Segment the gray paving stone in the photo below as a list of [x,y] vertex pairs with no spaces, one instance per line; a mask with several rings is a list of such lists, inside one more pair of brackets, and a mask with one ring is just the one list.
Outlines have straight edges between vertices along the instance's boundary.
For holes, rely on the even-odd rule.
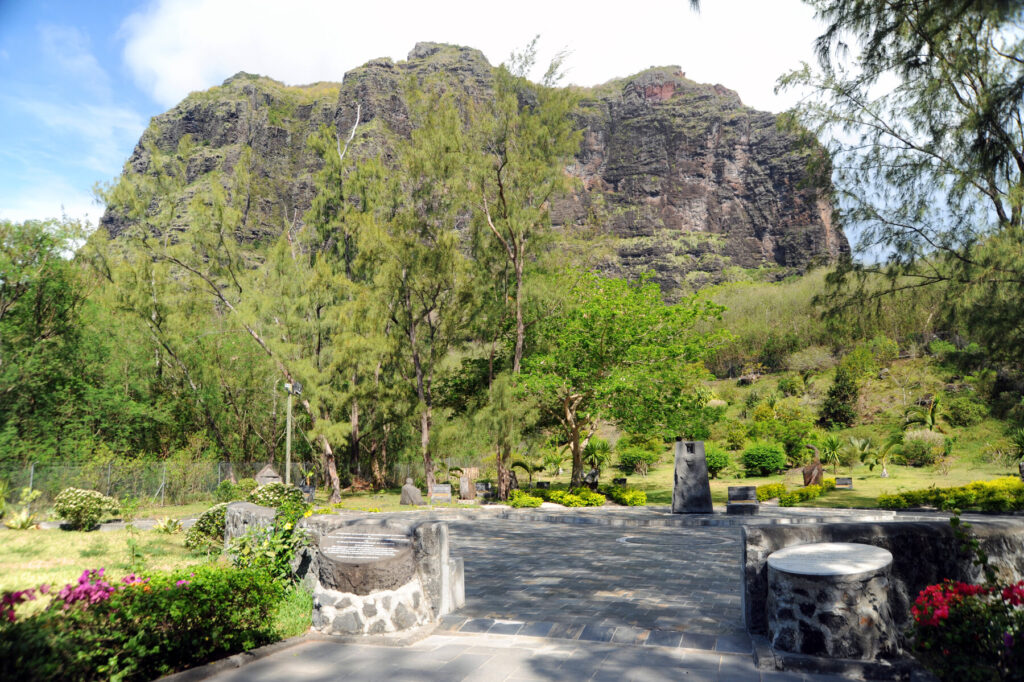
[[592,624],[588,624],[584,626],[578,638],[579,640],[584,641],[607,642],[611,641],[615,632],[615,627],[604,626]]
[[486,633],[494,623],[493,618],[471,618],[465,622],[459,630],[460,632],[469,633]]
[[651,630],[644,644],[650,646],[675,647],[679,647],[683,633],[677,631],[659,630]]
[[753,647],[750,637],[745,634],[727,635],[721,635],[716,638],[715,650],[724,653],[752,653]]
[[522,629],[517,633],[521,636],[542,637],[547,637],[551,631],[555,624],[550,622],[534,622],[530,623],[526,623]]
[[688,632],[684,632],[679,646],[685,648],[703,650],[714,650],[717,638],[715,635]]

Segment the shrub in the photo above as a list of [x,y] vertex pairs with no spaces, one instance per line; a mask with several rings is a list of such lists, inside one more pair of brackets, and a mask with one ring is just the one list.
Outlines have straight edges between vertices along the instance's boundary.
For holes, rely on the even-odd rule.
[[890,495],[879,495],[878,502],[880,507],[890,509],[902,509],[924,506],[931,506],[946,510],[977,510],[995,512],[1003,512],[1024,510],[1024,482],[1016,477],[1007,477],[988,481],[977,481],[963,486],[943,488],[930,488],[902,492]]
[[854,373],[844,365],[840,365],[836,370],[835,379],[821,407],[819,414],[819,423],[827,427],[847,427],[853,424],[857,417],[855,408],[859,395],[859,390]]
[[790,355],[787,359],[787,365],[789,369],[797,372],[806,377],[826,370],[835,365],[835,360],[829,349],[823,346],[810,346]]
[[244,535],[233,540],[228,549],[232,563],[236,568],[257,570],[282,583],[289,583],[292,579],[291,563],[298,549],[308,544],[309,538],[303,529],[295,527],[295,521],[277,518],[273,525],[251,529]]
[[804,386],[803,382],[799,376],[787,376],[778,380],[778,392],[785,396],[799,396],[803,394],[804,390]]
[[733,451],[742,449],[746,442],[747,430],[745,426],[740,421],[734,421],[727,426],[723,437],[729,449]]
[[786,464],[786,455],[782,446],[778,444],[758,443],[746,449],[743,454],[743,464],[748,476],[766,476],[782,470]]
[[781,483],[774,483],[770,484],[766,484],[756,487],[756,492],[758,501],[764,501],[780,497],[781,495],[785,494],[786,490],[785,485]]
[[903,462],[907,465],[916,467],[927,466],[935,463],[936,459],[944,453],[945,437],[936,432],[925,430],[913,430],[905,433],[900,448],[900,456]]
[[717,445],[709,444],[705,452],[707,467],[711,478],[717,478],[718,473],[724,469],[729,465],[729,460],[728,453]]
[[779,506],[784,507],[788,507],[795,506],[803,502],[815,499],[821,495],[825,490],[825,486],[814,485],[810,485],[779,496]]
[[606,497],[603,495],[585,488],[581,488],[572,492],[583,501],[583,506],[593,507],[605,505]]
[[220,549],[224,542],[226,508],[229,503],[218,503],[202,514],[188,531],[186,535],[184,545],[190,550],[196,552],[209,552]]
[[619,450],[619,459],[618,468],[627,473],[637,473],[644,477],[659,459],[658,453],[632,446],[629,446]]
[[54,499],[54,509],[57,515],[67,521],[74,529],[88,530],[95,526],[104,514],[120,508],[116,500],[96,491],[73,488],[66,488]]
[[550,501],[568,507],[600,506],[604,504],[607,499],[602,495],[583,488],[571,491],[555,490],[549,490],[547,496]]
[[286,504],[303,504],[303,494],[296,486],[287,485],[283,483],[271,483],[258,487],[250,492],[247,500],[255,504],[268,507],[279,508]]
[[235,485],[238,492],[241,497],[238,499],[243,499],[259,486],[258,482],[253,478],[241,478]]
[[660,438],[647,436],[643,436],[632,434],[628,434],[620,438],[616,445],[616,449],[620,451],[626,448],[634,447],[657,454],[661,454],[665,449],[665,444]]
[[[260,571],[246,571],[208,564],[173,573],[156,574],[146,579],[131,575],[115,587],[89,575],[90,594],[104,594],[104,598],[79,600],[65,610],[66,600],[58,599],[42,613],[0,627],[0,679],[58,680],[67,679],[91,680],[100,679],[150,680],[190,665],[198,665],[274,641],[273,616],[285,590]],[[84,589],[84,584],[66,586],[69,592]]]
[[532,508],[539,507],[543,501],[541,497],[536,497],[518,489],[513,489],[509,495],[508,499],[508,503],[511,507],[518,508]]
[[220,482],[214,492],[214,497],[217,502],[230,502],[244,498],[238,496],[238,492],[235,485],[228,480],[225,480]]
[[949,423],[955,426],[962,427],[967,427],[975,425],[987,416],[989,408],[967,396],[961,396],[951,400],[946,404],[945,416]]
[[645,492],[639,490],[623,488],[618,486],[604,485],[599,488],[600,492],[618,504],[625,506],[644,506],[647,502],[647,497]]

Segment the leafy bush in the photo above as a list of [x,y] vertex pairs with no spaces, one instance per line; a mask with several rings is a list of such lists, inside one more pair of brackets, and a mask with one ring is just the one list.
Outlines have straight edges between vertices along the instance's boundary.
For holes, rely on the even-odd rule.
[[228,548],[228,553],[235,568],[258,570],[283,583],[289,583],[292,579],[291,563],[297,551],[309,542],[308,535],[291,520],[276,519],[271,526],[253,528],[244,535],[233,540]]
[[625,488],[611,485],[603,485],[599,489],[602,494],[618,504],[625,506],[644,506],[647,502],[646,492],[638,490]]
[[220,482],[214,492],[214,497],[217,502],[229,502],[237,500],[244,499],[244,495],[240,497],[236,486],[228,480],[225,480]]
[[66,520],[74,529],[88,530],[95,526],[106,513],[114,511],[120,508],[118,502],[112,498],[92,490],[84,490],[72,487],[62,491],[54,500],[54,510],[58,516]]
[[179,520],[168,517],[164,517],[156,522],[153,529],[155,532],[165,534],[176,534],[182,532],[182,526]]
[[960,427],[968,427],[976,424],[986,417],[988,413],[988,408],[984,405],[966,396],[960,396],[949,401],[946,406],[945,417],[950,424]]
[[210,552],[215,550],[219,551],[224,542],[226,509],[229,503],[218,503],[202,514],[188,531],[186,535],[184,545],[190,550],[196,552]]
[[810,346],[790,355],[787,359],[787,365],[789,369],[797,372],[804,378],[826,370],[835,365],[835,359],[829,349],[823,346]]
[[628,446],[619,450],[619,459],[618,468],[627,473],[635,473],[645,476],[652,467],[660,460],[659,453],[633,446]]
[[746,442],[747,434],[747,429],[740,421],[733,421],[726,428],[723,437],[729,449],[734,451],[742,449]]
[[786,464],[786,455],[782,445],[771,443],[757,443],[746,449],[743,454],[743,464],[748,476],[766,476],[782,470]]
[[547,491],[547,497],[549,501],[568,507],[601,506],[605,503],[606,499],[603,495],[593,492],[585,488],[582,488],[571,491],[557,490],[551,490]]
[[242,478],[234,485],[240,496],[240,499],[244,499],[254,490],[260,486],[254,478]]
[[727,452],[719,446],[712,444],[708,444],[705,451],[705,456],[708,470],[711,478],[717,478],[718,473],[724,469],[729,465],[729,457]]
[[771,484],[766,484],[756,487],[757,500],[761,502],[779,497],[785,493],[786,489],[784,483],[773,483]]
[[847,427],[853,424],[857,416],[855,407],[859,396],[859,390],[854,372],[845,366],[841,364],[836,370],[835,379],[819,412],[819,423],[829,428],[838,427]]
[[995,512],[1003,512],[1024,510],[1024,482],[1014,476],[987,481],[977,481],[963,486],[942,488],[931,488],[880,495],[877,501],[880,507],[890,509],[902,509],[925,506],[931,506],[946,510],[977,510]]
[[803,394],[804,390],[804,384],[802,380],[799,376],[787,376],[778,380],[778,392],[785,396],[799,396]]
[[278,483],[270,483],[259,487],[249,492],[248,501],[256,505],[278,508],[287,503],[303,504],[303,493],[295,486]]
[[510,492],[508,499],[508,503],[511,507],[518,508],[532,508],[539,507],[543,501],[541,497],[536,497],[518,489],[515,489]]
[[932,465],[944,453],[945,437],[935,431],[921,430],[913,430],[905,433],[900,448],[900,457],[906,465],[917,467]]
[[[114,587],[103,581],[100,572],[85,572],[86,581],[67,586],[47,609],[36,615],[0,626],[0,678],[44,680],[155,679],[189,665],[198,665],[277,640],[273,627],[275,609],[284,594],[283,587],[258,571],[247,571],[207,564],[173,573],[156,574],[146,579],[131,575]],[[72,598],[78,593],[88,598]]]

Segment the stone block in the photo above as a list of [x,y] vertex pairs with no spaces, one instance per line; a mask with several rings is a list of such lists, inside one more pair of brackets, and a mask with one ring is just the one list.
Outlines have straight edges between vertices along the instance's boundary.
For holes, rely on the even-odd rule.
[[271,526],[276,512],[273,508],[257,505],[247,502],[235,502],[228,505],[225,512],[225,548],[234,539],[243,535],[256,528]]
[[671,513],[713,513],[707,465],[705,457],[704,445],[703,441],[687,441],[677,440],[675,447],[675,467]]

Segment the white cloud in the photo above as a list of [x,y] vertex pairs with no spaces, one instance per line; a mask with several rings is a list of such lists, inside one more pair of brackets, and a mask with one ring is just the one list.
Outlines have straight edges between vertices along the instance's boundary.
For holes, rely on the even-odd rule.
[[48,24],[39,27],[40,40],[43,53],[68,75],[73,78],[76,86],[86,88],[101,97],[108,97],[110,93],[110,78],[90,51],[88,36],[75,27]]
[[810,8],[798,0],[717,0],[705,3],[701,14],[691,12],[687,0],[636,0],[613,10],[595,2],[522,0],[512,4],[459,0],[428,2],[421,0],[393,0],[389,3],[256,0],[160,0],[125,20],[122,29],[126,41],[124,58],[137,83],[160,103],[171,107],[191,91],[209,88],[237,71],[261,73],[292,84],[326,80],[340,81],[345,71],[380,56],[403,59],[417,41],[449,42],[480,48],[492,62],[498,64],[540,32],[543,60],[564,46],[570,50],[568,81],[588,86],[656,65],[679,64],[691,79],[720,83],[739,92],[745,103],[778,112],[795,102],[795,94],[780,98],[772,93],[776,77],[812,57],[812,41],[820,31]]
[[121,107],[91,104],[62,104],[34,99],[22,99],[6,96],[0,96],[6,106],[24,111],[57,134],[72,136],[81,149],[75,163],[107,175],[118,170],[125,160],[124,150],[131,147],[140,137],[146,126],[146,120],[135,111]]
[[34,179],[29,185],[18,188],[14,191],[0,190],[0,218],[19,222],[31,219],[41,219],[60,218],[65,215],[70,218],[80,220],[95,228],[104,208],[96,204],[91,194],[69,184],[64,179],[57,176]]

